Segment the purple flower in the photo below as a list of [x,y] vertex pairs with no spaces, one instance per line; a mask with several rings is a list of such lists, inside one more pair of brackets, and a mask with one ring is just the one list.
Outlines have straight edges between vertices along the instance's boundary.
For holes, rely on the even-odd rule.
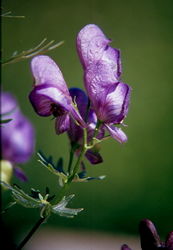
[[149,220],[147,219],[145,219],[140,222],[139,229],[140,234],[141,246],[142,250],[146,250],[150,249],[153,250],[162,249],[169,250],[173,250],[173,231],[169,233],[165,242],[162,242],[153,223]]
[[[95,112],[91,109],[89,109],[88,104],[89,100],[84,91],[78,88],[71,88],[69,91],[72,98],[76,103],[78,107],[81,117],[86,121],[87,125],[88,143],[90,143],[93,137],[95,127],[97,122],[97,118]],[[83,130],[81,127],[77,126],[73,119],[70,119],[70,129],[68,130],[68,134],[71,144],[76,150],[75,149],[77,156],[80,152],[82,147],[83,141]],[[102,162],[103,161],[101,156],[98,151],[99,151],[98,145],[95,145],[93,149],[87,150],[87,151],[85,155],[89,161],[93,164],[97,164]],[[104,130],[100,130],[98,135],[97,138],[99,139],[103,138],[104,134]]]
[[98,118],[109,132],[112,137],[120,142],[124,142],[128,139],[125,134],[121,129],[112,125],[122,123],[128,112],[129,101],[130,97],[130,88],[127,84],[120,82],[121,69],[120,52],[118,49],[111,48],[109,45],[111,39],[107,39],[99,27],[93,24],[89,24],[84,27],[79,33],[77,37],[77,48],[80,59],[83,66],[84,72],[84,77],[85,87],[92,104],[92,106]]
[[[27,118],[22,114],[14,97],[9,93],[1,93],[1,114],[4,120],[5,119],[12,119],[11,121],[1,126],[2,153],[2,159],[10,161],[15,167],[15,164],[22,163],[28,161],[32,154],[34,150],[35,141],[34,138],[34,131],[33,127]],[[15,172],[17,176],[22,177],[21,179],[25,180],[25,177],[23,171],[18,168],[16,168]],[[17,174],[20,173],[19,175]]]
[[29,98],[37,114],[41,116],[48,116],[53,115],[56,119],[55,129],[57,134],[60,134],[68,130],[70,125],[70,116],[75,120],[83,127],[87,126],[86,125],[82,118],[75,108],[70,95],[69,91],[65,82],[62,74],[60,70],[54,61],[48,56],[41,55],[33,58],[31,62],[31,68],[32,72],[35,82],[34,87],[29,96]]
[[[140,238],[141,244],[141,249],[144,250],[157,250],[162,249],[169,250],[173,250],[173,231],[169,233],[165,242],[162,242],[153,223],[149,220],[147,219],[145,219],[141,221],[139,225]],[[130,248],[128,246],[124,244],[121,248],[121,250],[130,250]]]

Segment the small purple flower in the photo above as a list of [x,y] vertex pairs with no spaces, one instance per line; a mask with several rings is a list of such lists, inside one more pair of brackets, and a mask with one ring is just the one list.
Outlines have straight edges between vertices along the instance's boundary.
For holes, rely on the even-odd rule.
[[[23,163],[29,160],[34,150],[35,143],[34,134],[34,130],[32,125],[28,119],[22,114],[14,97],[9,93],[1,93],[1,114],[4,120],[5,119],[12,119],[11,121],[1,126],[2,153],[2,159],[10,161],[15,167],[15,164]],[[23,172],[20,168],[14,168],[16,175],[20,177],[19,178],[23,180],[26,179]]]
[[145,219],[140,222],[139,229],[140,234],[141,246],[142,250],[146,250],[150,249],[154,250],[161,249],[169,250],[173,250],[173,231],[169,233],[165,242],[162,242],[153,223],[149,220],[147,219]]
[[82,118],[75,108],[70,95],[69,91],[65,82],[62,74],[60,70],[54,61],[48,56],[41,55],[33,58],[31,62],[31,68],[32,72],[35,82],[34,87],[29,96],[29,98],[37,114],[41,116],[48,116],[53,115],[56,119],[55,129],[57,134],[60,134],[68,130],[70,125],[70,116],[75,120],[83,127],[87,126],[86,125]]
[[103,123],[105,127],[109,132],[112,137],[122,143],[127,140],[126,134],[120,129],[112,125],[122,123],[128,112],[129,101],[130,97],[130,88],[127,84],[120,82],[121,68],[120,51],[109,46],[110,40],[109,38],[108,40],[99,27],[93,24],[89,24],[84,27],[79,33],[77,37],[77,48],[80,59],[84,69],[84,77],[85,87],[92,104],[93,109],[96,113],[98,119]]
[[[143,219],[140,223],[139,225],[139,229],[141,245],[141,249],[144,250],[157,250],[162,249],[169,250],[173,250],[173,231],[169,233],[165,242],[163,242],[161,241],[156,229],[154,225],[151,221],[147,219]],[[130,250],[130,249],[125,243],[121,248],[121,250]]]
[[[80,114],[82,118],[86,121],[87,125],[88,138],[87,139],[89,144],[91,142],[96,124],[97,122],[97,118],[95,112],[91,109],[89,109],[88,104],[89,100],[84,91],[78,88],[71,88],[69,91],[72,98],[76,103],[79,109]],[[76,152],[77,156],[80,153],[83,142],[83,130],[81,127],[77,126],[73,119],[70,119],[70,128],[68,131],[68,135],[72,146],[76,147]],[[92,165],[93,164],[97,164],[102,162],[103,161],[101,156],[98,151],[99,151],[99,149],[97,145],[92,149],[88,150],[87,151],[85,155]],[[99,139],[103,138],[104,134],[104,130],[100,130],[98,135],[97,138]]]

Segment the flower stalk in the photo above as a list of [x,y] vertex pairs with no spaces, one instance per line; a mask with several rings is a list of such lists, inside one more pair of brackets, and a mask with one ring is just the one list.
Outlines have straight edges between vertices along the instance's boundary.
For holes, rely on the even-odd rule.
[[[84,155],[85,155],[87,148],[87,131],[85,127],[83,130],[84,134],[83,132],[83,147],[78,158],[73,170],[72,174],[70,175],[69,176],[67,181],[62,188],[55,203],[57,203],[61,201],[62,199],[66,194],[69,188],[71,183],[73,180],[79,169]],[[72,146],[70,154],[69,164],[70,168],[69,170],[72,170],[71,169],[71,167],[73,159],[74,154],[74,150],[73,146]],[[70,172],[68,170],[68,172],[69,174]]]
[[43,217],[39,218],[39,219],[31,230],[19,245],[16,249],[17,250],[21,250],[24,246],[31,238],[33,235],[44,221],[46,220],[46,217]]
[[85,127],[83,130],[83,146],[80,154],[74,167],[72,175],[68,178],[68,183],[71,183],[78,171],[84,155],[85,155],[86,152],[88,148],[87,143],[87,131]]

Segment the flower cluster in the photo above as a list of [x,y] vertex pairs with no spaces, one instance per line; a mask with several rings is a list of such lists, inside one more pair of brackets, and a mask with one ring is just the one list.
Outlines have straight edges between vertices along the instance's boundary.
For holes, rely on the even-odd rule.
[[26,177],[23,172],[20,168],[15,165],[17,164],[24,163],[28,161],[32,154],[33,153],[35,144],[34,131],[33,127],[29,120],[22,114],[20,110],[16,100],[11,94],[6,92],[1,92],[1,113],[3,120],[1,121],[8,121],[6,124],[1,126],[2,153],[2,157],[3,161],[2,162],[5,169],[9,168],[9,164],[13,165],[15,175],[22,180],[26,180]]
[[110,41],[98,26],[93,24],[89,24],[82,29],[77,36],[77,49],[80,60],[84,70],[84,82],[87,96],[83,90],[76,88],[69,89],[59,68],[55,62],[50,57],[41,55],[33,58],[31,62],[31,69],[34,79],[34,86],[29,96],[30,101],[37,114],[41,116],[48,116],[52,115],[56,118],[55,123],[55,129],[57,134],[67,132],[72,146],[77,155],[80,153],[83,142],[83,129],[87,129],[87,144],[90,146],[86,152],[85,155],[92,164],[94,164],[102,162],[102,158],[99,153],[99,149],[97,143],[104,139],[106,131],[115,139],[121,143],[127,142],[127,137],[120,127],[114,126],[121,124],[123,125],[123,121],[128,112],[129,101],[131,88],[127,84],[120,82],[121,70],[121,64],[120,51],[109,46]]

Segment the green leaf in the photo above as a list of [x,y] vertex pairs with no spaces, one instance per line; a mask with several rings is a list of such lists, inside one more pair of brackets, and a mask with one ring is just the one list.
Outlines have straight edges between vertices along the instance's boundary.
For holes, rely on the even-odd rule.
[[73,180],[73,182],[87,182],[93,180],[102,180],[106,178],[106,176],[102,175],[104,176],[92,177],[87,176],[89,177],[83,177],[81,178],[77,173],[75,177]]
[[68,218],[72,218],[84,209],[82,208],[75,209],[71,208],[68,208],[66,207],[68,203],[72,200],[75,195],[73,194],[66,197],[65,195],[63,198],[59,203],[53,206],[52,207],[52,212],[61,216],[68,217]]
[[63,172],[60,172],[56,169],[55,169],[54,165],[47,161],[49,160],[45,159],[47,158],[43,156],[43,153],[42,155],[39,151],[37,154],[39,158],[39,160],[38,161],[45,167],[53,174],[59,177],[59,182],[60,186],[61,186],[65,185],[63,184],[67,182],[68,178]]
[[10,189],[12,191],[12,195],[15,201],[21,205],[28,208],[36,208],[41,207],[41,203],[42,204],[40,200],[36,199],[33,198],[24,192],[23,190],[16,186],[13,187],[6,183],[2,181],[1,180],[1,184],[8,189]]

